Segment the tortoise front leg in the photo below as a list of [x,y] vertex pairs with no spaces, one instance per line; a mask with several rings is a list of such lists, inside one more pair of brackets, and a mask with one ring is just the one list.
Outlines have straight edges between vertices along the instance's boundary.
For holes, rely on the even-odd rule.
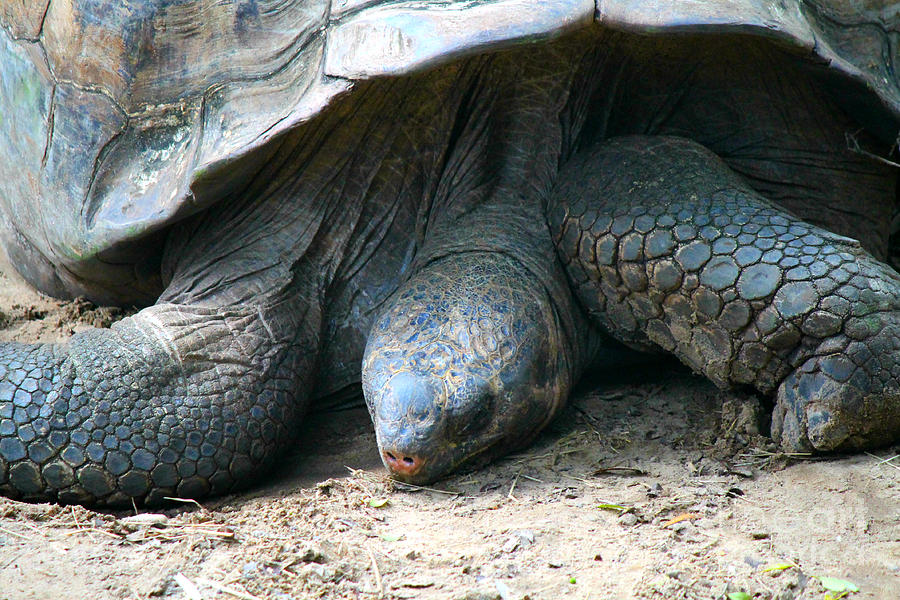
[[277,213],[264,203],[255,211],[214,211],[171,234],[170,253],[174,278],[160,302],[106,329],[78,333],[63,345],[0,344],[0,493],[16,498],[99,504],[159,504],[167,496],[196,498],[249,485],[288,443],[310,395],[322,320],[317,291],[301,263],[284,265],[277,261],[282,256],[266,247],[279,241],[259,234],[257,220]]
[[621,340],[634,346],[660,346],[720,386],[751,384],[764,393],[778,393],[771,432],[786,450],[830,450],[868,447],[896,441],[900,427],[900,276],[860,248],[859,243],[810,225],[787,214],[757,194],[712,153],[696,143],[678,138],[636,136],[611,140],[573,158],[563,170],[550,202],[549,220],[558,251],[580,301],[595,320]]

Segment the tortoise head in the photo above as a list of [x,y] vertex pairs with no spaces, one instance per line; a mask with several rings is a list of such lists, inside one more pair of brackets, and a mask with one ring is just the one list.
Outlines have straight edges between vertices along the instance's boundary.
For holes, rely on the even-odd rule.
[[474,252],[446,259],[427,267],[396,293],[370,333],[363,364],[363,388],[375,428],[383,462],[396,478],[411,483],[427,483],[463,466],[476,466],[528,443],[555,414],[569,391],[570,371],[555,310],[544,289],[508,257]]

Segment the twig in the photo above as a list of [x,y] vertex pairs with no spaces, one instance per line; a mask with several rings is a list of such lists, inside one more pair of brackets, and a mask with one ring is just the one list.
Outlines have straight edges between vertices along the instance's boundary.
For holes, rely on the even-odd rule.
[[384,590],[382,578],[378,567],[376,558],[372,552],[368,547],[364,547],[365,552],[367,553],[369,557],[371,562],[374,575],[378,592],[378,597],[383,599],[384,595]]
[[616,474],[636,476],[643,476],[647,474],[647,472],[637,468],[617,466],[612,466],[608,467],[600,467],[589,474],[592,476],[596,476]]
[[181,573],[179,572],[174,577],[175,582],[184,590],[186,596],[191,600],[202,600],[202,597],[197,586]]
[[43,537],[47,537],[47,534],[36,527],[27,523],[21,523],[24,527],[28,528],[34,531]]
[[27,536],[23,535],[7,529],[0,527],[0,532],[1,532],[26,540],[31,540],[31,538]]
[[900,163],[895,162],[864,150],[860,147],[856,133],[845,132],[845,138],[847,143],[847,147],[850,151],[867,157],[889,166],[900,168]]
[[507,498],[513,501],[518,503],[519,501],[513,494],[518,482],[521,473],[517,473],[512,484],[510,489],[507,495]]
[[891,462],[900,457],[900,455],[896,455],[888,458],[883,459],[878,456],[868,452],[866,452],[867,455],[878,460],[879,461],[874,466],[886,465],[894,468],[900,471],[900,466],[896,465]]
[[572,406],[574,410],[583,416],[595,433],[601,434],[601,429],[599,429],[601,423],[594,417],[586,411],[579,406],[574,403]]
[[416,485],[398,481],[394,481],[394,485],[397,489],[409,491],[425,491],[454,496],[460,496],[464,494],[461,492],[448,490],[444,490],[428,487]]
[[203,578],[197,577],[197,583],[211,587],[223,593],[245,600],[261,600],[256,596],[231,588],[217,582]]
[[121,536],[98,528],[90,527],[84,527],[80,526],[75,529],[71,531],[65,532],[62,535],[66,537],[78,534],[85,533],[100,533],[117,540],[118,541],[122,541],[124,538]]
[[527,455],[515,455],[508,457],[508,458],[518,464],[534,461],[547,458],[557,458],[584,451],[583,447],[571,449],[544,453],[545,454],[531,456]]
[[16,562],[20,558],[26,554],[26,552],[20,552],[14,556],[4,564],[0,565],[0,571],[5,570],[9,566]]
[[182,503],[193,504],[197,506],[198,508],[203,509],[202,505],[197,501],[193,499],[188,498],[170,497],[165,497],[162,499],[175,502]]

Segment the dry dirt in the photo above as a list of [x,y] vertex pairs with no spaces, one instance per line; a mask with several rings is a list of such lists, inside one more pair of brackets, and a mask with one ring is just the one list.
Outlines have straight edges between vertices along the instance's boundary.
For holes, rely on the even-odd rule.
[[[773,455],[770,442],[758,433],[756,403],[720,391],[671,362],[599,374],[598,382],[581,390],[563,415],[530,448],[489,467],[439,482],[433,489],[412,489],[390,482],[380,464],[366,413],[362,410],[312,414],[301,428],[296,450],[256,486],[244,493],[149,513],[91,511],[80,507],[24,504],[0,498],[0,599],[252,599],[361,598],[486,599],[729,598],[800,599],[841,597],[825,589],[829,576],[852,582],[860,589],[849,598],[896,599],[900,594],[900,449],[823,460]],[[117,314],[82,303],[63,303],[40,297],[0,267],[0,321],[0,340],[59,341],[81,328],[107,325]]]

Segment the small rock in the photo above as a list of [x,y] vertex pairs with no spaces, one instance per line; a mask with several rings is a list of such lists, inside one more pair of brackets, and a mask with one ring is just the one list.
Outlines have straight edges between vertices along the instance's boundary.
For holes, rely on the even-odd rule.
[[737,475],[744,478],[753,478],[754,474],[752,470],[748,468],[744,467],[737,467],[733,466],[729,468],[729,473]]
[[502,600],[513,600],[513,595],[509,587],[504,583],[500,581],[495,581],[495,587],[500,596]]
[[550,568],[556,569],[561,568],[564,566],[564,562],[560,560],[552,560],[548,561],[547,566]]
[[413,580],[409,581],[401,582],[400,586],[405,588],[418,589],[423,589],[433,587],[435,584],[434,580],[420,579],[418,580]]
[[689,530],[693,529],[693,525],[687,521],[681,521],[670,526],[667,528],[677,534],[683,534]]
[[412,550],[406,554],[405,557],[406,558],[410,560],[415,560],[421,557],[421,553],[415,550]]
[[744,491],[739,488],[735,487],[730,487],[726,492],[725,496],[731,498],[736,498],[745,495]]
[[169,577],[159,577],[146,592],[147,597],[158,597],[166,594],[172,581]]
[[309,581],[317,581],[322,583],[335,581],[340,578],[340,573],[338,570],[326,565],[315,563],[309,563],[301,570],[301,574]]
[[122,518],[120,521],[122,525],[126,530],[134,532],[140,529],[152,527],[163,528],[167,526],[169,521],[168,516],[161,514],[145,513]]
[[243,565],[241,569],[241,575],[243,579],[255,579],[257,576],[257,572],[260,565],[256,562],[248,562]]
[[518,548],[528,546],[534,543],[535,539],[533,531],[529,530],[519,530],[514,532],[507,540],[502,547],[502,551],[506,553],[511,553],[517,550]]
[[637,516],[631,512],[626,512],[619,517],[618,521],[621,525],[629,527],[637,524],[638,520]]
[[301,549],[299,553],[298,559],[303,562],[308,563],[323,563],[327,562],[327,557],[322,550],[312,545],[308,545]]
[[477,591],[470,591],[461,596],[458,597],[457,600],[503,600],[502,596],[497,591],[489,591],[479,590]]
[[764,563],[764,562],[751,556],[746,556],[743,561],[750,566],[755,569]]
[[524,545],[529,545],[534,543],[535,539],[535,533],[531,530],[518,530],[513,533],[518,536]]
[[751,532],[750,537],[755,540],[760,540],[769,539],[771,535],[767,532],[757,531],[759,532]]
[[656,498],[661,494],[662,490],[662,486],[658,483],[654,483],[648,488],[647,493],[648,498]]

